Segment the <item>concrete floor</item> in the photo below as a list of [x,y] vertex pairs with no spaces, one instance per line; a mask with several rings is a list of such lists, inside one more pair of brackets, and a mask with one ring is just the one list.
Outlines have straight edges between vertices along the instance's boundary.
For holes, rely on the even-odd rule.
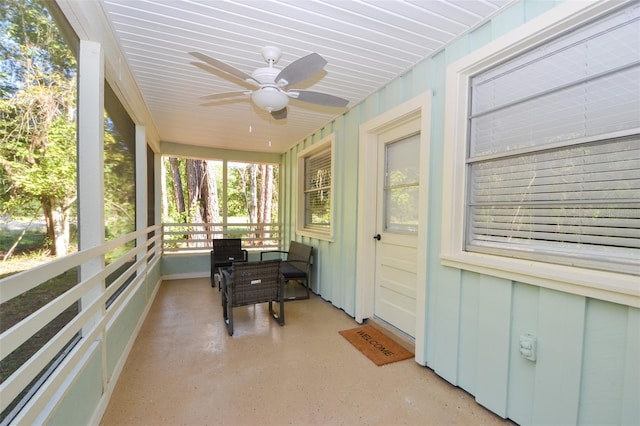
[[164,281],[137,338],[102,420],[101,425],[426,425],[473,425],[510,424],[477,404],[469,394],[451,385],[411,359],[378,367],[349,344],[337,331],[359,326],[352,318],[314,294],[310,300],[286,302],[286,324],[281,327],[268,314],[267,304],[234,308],[235,335],[230,338],[223,323],[219,291],[210,287],[208,279]]

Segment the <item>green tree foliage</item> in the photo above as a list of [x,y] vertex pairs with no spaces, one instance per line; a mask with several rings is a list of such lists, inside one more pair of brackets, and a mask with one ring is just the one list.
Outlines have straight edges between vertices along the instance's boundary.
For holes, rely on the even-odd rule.
[[249,215],[247,206],[248,202],[248,186],[246,183],[249,177],[249,170],[250,165],[238,164],[230,164],[228,171],[229,175],[228,177],[227,198],[227,206],[228,216],[233,217],[244,217],[249,219]]
[[76,133],[75,126],[76,88],[75,77],[76,63],[73,55],[43,4],[34,0],[3,0],[0,4],[0,65],[0,200],[2,204],[0,214],[9,215],[34,214],[31,208],[37,200],[47,223],[47,232],[53,255],[63,255],[67,252],[69,241],[69,214],[74,205],[76,194]]

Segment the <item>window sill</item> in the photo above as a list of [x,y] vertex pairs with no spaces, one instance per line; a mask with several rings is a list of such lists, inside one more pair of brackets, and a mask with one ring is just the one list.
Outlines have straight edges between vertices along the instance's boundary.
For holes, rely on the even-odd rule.
[[296,231],[297,235],[326,241],[330,242],[334,242],[332,233],[327,233],[315,231],[307,229],[297,229]]
[[640,309],[640,277],[631,275],[532,261],[475,253],[462,252],[453,254],[442,254],[440,257],[442,265],[455,268],[498,277],[550,289],[634,307]]

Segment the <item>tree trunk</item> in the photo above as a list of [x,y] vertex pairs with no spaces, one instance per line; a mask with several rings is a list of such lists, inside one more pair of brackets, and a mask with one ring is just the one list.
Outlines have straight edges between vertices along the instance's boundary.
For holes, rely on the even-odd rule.
[[185,202],[183,190],[183,186],[179,168],[178,159],[172,156],[169,160],[171,168],[173,181],[173,186],[175,197],[177,210],[180,215],[181,219],[186,222],[185,209]]
[[265,210],[266,204],[265,195],[266,197],[265,188],[265,177],[266,165],[262,164],[258,168],[258,173],[261,179],[259,180],[258,191],[257,219],[257,223],[264,223]]
[[258,221],[257,212],[258,205],[257,190],[257,184],[258,164],[253,164],[249,166],[250,175],[249,180],[248,209],[249,217],[251,223],[255,223]]
[[[209,223],[220,223],[219,202],[218,191],[217,187],[215,165],[214,161],[204,161],[204,185],[203,192],[205,203],[205,221]],[[219,231],[219,227],[214,227],[209,230],[216,232]]]
[[167,174],[166,166],[166,162],[163,158],[161,165],[161,185],[162,207],[162,217],[161,221],[168,221],[169,213],[168,205],[167,185],[166,178],[167,180],[166,172]]
[[[263,224],[267,224],[271,222],[272,203],[273,191],[273,166],[264,164],[260,166],[260,174],[261,178],[260,183],[260,194],[259,198],[260,202],[258,208],[258,223]],[[262,231],[262,238],[269,238],[270,234],[266,232],[269,226],[259,225],[257,230]]]
[[263,176],[264,186],[264,197],[265,203],[264,212],[263,223],[271,223],[271,219],[273,204],[273,192],[274,188],[273,175],[273,165],[265,165],[265,172]]
[[[248,209],[249,219],[250,223],[254,224],[258,222],[258,187],[257,182],[258,166],[257,164],[253,164],[248,167],[249,169],[249,192],[247,197],[248,205]],[[256,238],[258,234],[254,233],[249,236],[252,238]],[[256,225],[251,225],[252,230],[256,231]]]
[[201,207],[202,187],[203,176],[202,169],[202,160],[186,159],[187,179],[188,207],[190,222],[195,223],[202,223],[202,211]]
[[[203,181],[203,160],[186,159],[188,199],[189,222],[199,224],[203,223],[202,185]],[[188,245],[195,247],[203,246],[206,244],[201,241],[194,241]],[[192,239],[204,239],[204,236],[200,234],[196,234],[191,236]],[[204,226],[194,226],[194,231],[204,231]]]
[[14,243],[5,254],[2,261],[3,263],[7,261],[11,256],[16,247],[17,247],[22,240],[27,231],[28,231],[34,220],[33,218],[32,218],[28,225],[23,229],[21,234]]
[[69,221],[64,207],[57,204],[55,199],[51,198],[42,198],[41,203],[45,218],[48,241],[51,243],[50,251],[52,256],[59,257],[65,256],[68,252],[69,242]]

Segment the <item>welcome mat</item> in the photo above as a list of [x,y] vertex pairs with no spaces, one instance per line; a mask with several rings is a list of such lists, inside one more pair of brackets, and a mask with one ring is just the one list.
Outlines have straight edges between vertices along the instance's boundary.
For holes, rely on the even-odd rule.
[[370,326],[363,326],[354,329],[339,331],[339,333],[361,352],[379,366],[413,357],[412,353],[378,330]]

